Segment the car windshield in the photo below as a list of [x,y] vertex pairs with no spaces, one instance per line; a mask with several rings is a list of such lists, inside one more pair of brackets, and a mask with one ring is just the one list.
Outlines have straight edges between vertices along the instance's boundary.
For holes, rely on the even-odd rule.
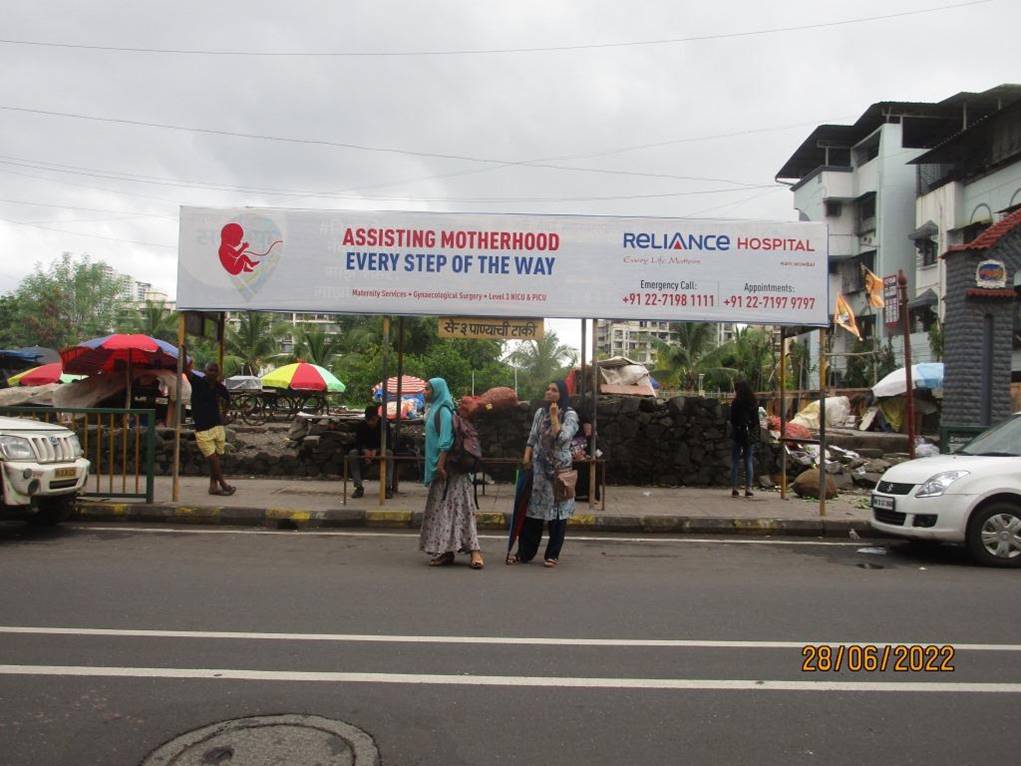
[[987,456],[1021,456],[1021,416],[1016,415],[977,436],[963,448],[956,454]]

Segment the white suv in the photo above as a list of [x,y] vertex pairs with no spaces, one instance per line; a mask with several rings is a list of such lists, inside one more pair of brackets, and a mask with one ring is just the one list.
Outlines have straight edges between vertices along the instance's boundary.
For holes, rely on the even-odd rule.
[[84,458],[77,435],[63,426],[28,419],[0,417],[0,485],[2,492],[0,499],[0,518],[26,518],[31,523],[51,525],[67,519],[72,512],[76,495],[86,482],[91,462]]
[[955,454],[913,460],[892,467],[883,474],[871,496],[872,517],[870,525],[880,532],[921,540],[935,540],[965,543],[978,563],[995,566],[1021,566],[1021,412],[979,435]]

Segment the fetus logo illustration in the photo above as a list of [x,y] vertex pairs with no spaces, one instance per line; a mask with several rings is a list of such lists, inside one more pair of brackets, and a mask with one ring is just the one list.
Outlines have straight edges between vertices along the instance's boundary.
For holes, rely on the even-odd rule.
[[284,240],[280,230],[274,222],[265,216],[253,214],[243,214],[222,226],[219,235],[218,259],[221,267],[231,276],[231,280],[246,299],[251,299],[267,280],[275,268],[284,250]]

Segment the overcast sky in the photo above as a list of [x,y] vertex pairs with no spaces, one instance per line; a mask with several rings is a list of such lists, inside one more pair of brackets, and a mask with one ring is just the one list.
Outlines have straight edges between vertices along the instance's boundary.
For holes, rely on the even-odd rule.
[[[263,2],[4,0],[0,7],[0,191],[0,292],[12,291],[37,261],[46,263],[63,252],[86,253],[175,295],[178,205],[440,210],[796,220],[790,192],[772,182],[776,172],[815,124],[852,121],[873,102],[884,100],[936,101],[963,90],[976,91],[1021,79],[1017,43],[1021,6],[1016,0],[999,0],[920,14],[960,3],[911,0],[741,2],[516,0],[512,2],[373,0]],[[498,50],[515,52],[440,55],[332,56],[196,55],[18,44],[11,41],[120,48],[257,53],[394,53]],[[240,137],[15,111],[11,108],[398,150],[380,151]],[[446,154],[507,162],[540,161],[560,168],[517,166],[426,156]],[[688,41],[532,52],[520,50],[684,39]],[[566,340],[578,343],[578,322],[553,323]],[[901,12],[911,15],[842,24]],[[818,25],[811,29],[735,35]]]

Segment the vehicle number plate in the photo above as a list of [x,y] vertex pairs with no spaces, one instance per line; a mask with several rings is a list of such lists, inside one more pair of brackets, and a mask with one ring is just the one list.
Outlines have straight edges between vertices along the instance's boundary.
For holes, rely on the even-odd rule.
[[66,467],[62,468],[57,468],[55,471],[55,478],[61,479],[62,478],[72,478],[76,476],[76,468],[72,467]]
[[891,511],[895,509],[895,498],[873,494],[871,498],[871,504],[873,508],[881,510],[887,510]]

